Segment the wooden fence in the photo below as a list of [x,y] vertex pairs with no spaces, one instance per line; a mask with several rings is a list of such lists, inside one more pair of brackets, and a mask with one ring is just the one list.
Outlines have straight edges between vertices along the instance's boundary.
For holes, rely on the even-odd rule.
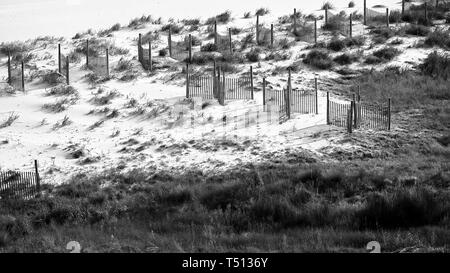
[[148,48],[146,51],[143,47],[142,42],[142,34],[139,34],[138,41],[138,60],[142,65],[145,70],[153,71],[153,65],[152,46],[152,42],[150,38],[148,44]]
[[38,171],[37,160],[34,164],[35,170],[34,172],[20,172],[12,171],[0,172],[0,199],[28,199],[33,198],[40,193],[40,180]]
[[216,67],[214,62],[213,74],[211,76],[197,75],[192,75],[188,63],[186,66],[186,98],[201,97],[207,99],[218,99],[223,106],[225,100],[250,100],[254,99],[253,76],[253,70],[250,66],[250,73],[237,77],[228,77],[221,71],[220,67]]
[[338,102],[330,100],[330,94],[327,92],[327,124],[330,125],[347,128],[350,133],[354,129],[362,129],[385,130],[391,130],[391,101],[389,98],[387,105],[375,105],[364,102],[361,102],[359,96],[357,101],[355,98],[351,101],[342,101]]

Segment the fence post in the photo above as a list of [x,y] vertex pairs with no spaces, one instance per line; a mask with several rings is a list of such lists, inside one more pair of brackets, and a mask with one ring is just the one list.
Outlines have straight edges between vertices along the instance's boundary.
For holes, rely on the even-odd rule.
[[254,97],[254,89],[253,74],[253,69],[251,65],[250,67],[250,73],[251,89],[251,98],[253,101]]
[[388,129],[390,132],[391,128],[391,98],[389,98],[388,101]]
[[40,192],[40,179],[38,169],[38,161],[36,160],[34,160],[35,174],[36,184],[36,188],[39,196]]
[[439,0],[436,0],[435,6],[436,4],[436,10],[439,6]]
[[293,20],[294,30],[294,34],[296,34],[297,26],[297,19],[296,21],[297,17],[296,19],[297,15],[296,8],[294,8],[294,13],[293,18],[294,16]]
[[425,2],[424,5],[424,9],[425,23],[428,24],[428,9],[427,11],[428,7],[427,2]]
[[225,102],[225,72],[223,72],[222,75],[222,79],[223,79],[221,88],[220,97],[220,103],[223,107],[225,105],[224,100]]
[[260,45],[259,44],[259,15],[257,15],[256,26],[256,44]]
[[266,79],[267,78],[263,77],[263,108],[265,111],[266,99]]
[[69,67],[69,56],[66,56],[66,84],[69,85],[70,85],[70,80],[69,76],[70,78]]
[[21,65],[21,79],[22,91],[25,92],[25,86],[24,71],[24,63],[22,60]]
[[233,54],[232,39],[232,32],[230,27],[229,29],[229,43],[230,49],[229,47],[230,51],[230,54]]
[[189,65],[190,64],[186,63],[186,98],[189,98],[189,87],[190,83],[189,72]]
[[10,85],[12,84],[11,75],[12,74],[11,71],[11,60],[10,51],[8,51],[8,64],[7,62],[8,70],[8,84]]
[[363,17],[364,26],[365,25],[367,25],[367,4],[366,0],[364,0],[363,9],[364,9],[363,14],[364,19]]
[[386,25],[388,29],[390,25],[389,16],[389,8],[386,8]]
[[216,69],[216,62],[214,59],[213,64],[213,97],[216,98],[217,98],[217,86]]
[[328,25],[328,7],[326,7],[325,10],[325,26]]
[[215,20],[214,25],[214,43],[216,46],[217,48],[218,44],[218,40],[217,27],[217,20]]
[[350,38],[352,38],[353,26],[353,22],[352,15],[351,13],[349,18],[350,22],[349,29],[349,34]]
[[317,46],[317,19],[315,19],[314,26],[314,41]]
[[288,72],[288,86],[287,95],[285,95],[286,110],[287,118],[290,119],[290,96],[292,91],[291,78],[291,70],[289,67]]
[[327,94],[327,105],[326,118],[326,122],[328,126],[330,123],[330,96],[328,91]]
[[86,66],[89,67],[89,39],[87,39],[86,42]]
[[108,79],[110,75],[109,62],[109,50],[110,49],[106,48],[106,71],[107,77]]
[[149,67],[150,72],[151,71],[153,70],[152,63],[152,48],[151,43],[151,39],[150,37],[149,44],[149,65],[148,63]]
[[217,80],[216,93],[216,97],[214,98],[220,99],[221,85],[221,72],[220,67],[217,67]]
[[271,46],[273,49],[274,39],[274,27],[272,23],[271,25]]
[[189,48],[188,46],[189,52],[189,63],[191,63],[192,59],[192,36],[193,35],[189,34]]
[[142,50],[142,35],[143,34],[139,33],[138,42],[138,61],[142,63],[143,58],[141,48]]
[[353,121],[352,119],[353,115],[354,101],[351,101],[350,109],[348,111],[347,121],[347,125],[348,133],[352,134]]
[[356,128],[357,128],[357,111],[356,98],[356,94],[353,94],[353,110],[352,108],[353,114],[353,127]]
[[405,8],[405,0],[402,0],[402,18],[404,16]]
[[318,79],[319,78],[315,77],[315,108],[316,112],[315,110],[316,115],[318,115]]
[[169,29],[168,41],[169,51],[169,56],[172,57],[172,36],[171,38],[172,34],[171,26],[170,24]]
[[58,71],[61,75],[62,72],[61,61],[61,46],[62,45],[58,44]]

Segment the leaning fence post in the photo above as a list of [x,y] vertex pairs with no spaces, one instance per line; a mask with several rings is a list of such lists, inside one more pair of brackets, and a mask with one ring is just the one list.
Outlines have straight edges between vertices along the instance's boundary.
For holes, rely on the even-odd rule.
[[68,85],[70,84],[70,80],[69,76],[70,78],[69,69],[69,56],[66,56],[66,84]]
[[171,39],[172,34],[171,25],[169,27],[168,41],[169,51],[169,56],[172,57],[172,37]]
[[8,84],[10,85],[12,84],[11,73],[12,75],[11,70],[11,60],[10,51],[8,51],[8,64],[7,62],[8,68]]
[[254,90],[253,75],[253,69],[251,65],[250,67],[250,73],[251,89],[251,98],[253,101],[254,97]]
[[272,23],[271,25],[271,46],[273,49],[274,41],[274,27]]
[[190,92],[189,87],[190,83],[189,70],[189,65],[190,64],[186,63],[186,98],[189,98],[189,90]]
[[318,79],[316,76],[315,81],[315,110],[316,110],[315,112],[317,116],[318,113]]
[[106,74],[108,79],[110,75],[109,62],[109,50],[110,49],[106,48]]
[[89,39],[87,39],[86,42],[86,66],[89,67]]
[[230,27],[229,30],[229,44],[230,54],[233,54],[232,39],[232,31]]
[[267,78],[263,77],[263,106],[265,110],[266,100],[266,79]]
[[38,161],[36,160],[34,160],[35,173],[36,185],[36,189],[38,193],[39,196],[40,193],[40,179],[38,169]]
[[363,24],[366,25],[367,25],[367,4],[366,0],[364,0],[363,9],[364,9],[363,14]]
[[58,44],[58,71],[61,75],[62,72],[61,61],[61,46],[62,45]]
[[25,85],[24,70],[24,63],[22,60],[21,65],[21,79],[22,91],[25,92]]
[[388,101],[388,129],[390,132],[391,128],[391,98],[389,98]]
[[326,122],[328,126],[330,123],[330,95],[328,91],[327,94],[327,105],[326,118]]
[[191,63],[192,59],[192,36],[193,35],[189,34],[189,48],[188,46],[189,52],[189,63]]

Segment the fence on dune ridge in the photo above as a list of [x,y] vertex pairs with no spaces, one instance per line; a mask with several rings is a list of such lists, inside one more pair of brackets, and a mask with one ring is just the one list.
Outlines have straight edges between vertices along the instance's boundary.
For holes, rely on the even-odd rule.
[[148,43],[149,48],[146,51],[143,47],[142,40],[142,34],[139,34],[138,41],[138,60],[141,64],[145,70],[153,71],[153,62],[152,49],[152,45],[151,38]]
[[250,67],[250,71],[248,75],[245,74],[237,77],[228,77],[221,71],[220,67],[216,67],[215,62],[212,75],[201,75],[193,74],[191,73],[188,63],[186,67],[186,98],[201,97],[207,99],[218,99],[219,103],[223,105],[225,100],[250,100],[254,98],[253,77],[252,67]]
[[12,171],[0,172],[0,199],[30,199],[36,197],[40,192],[40,179],[38,169],[37,160],[34,163],[35,172],[20,172]]

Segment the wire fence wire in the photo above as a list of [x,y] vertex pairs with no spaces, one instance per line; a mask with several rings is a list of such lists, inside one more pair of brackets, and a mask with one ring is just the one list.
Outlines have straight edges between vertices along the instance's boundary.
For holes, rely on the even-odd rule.
[[257,44],[261,46],[271,46],[272,37],[272,33],[270,28],[267,28],[260,24],[258,28],[258,34],[256,38],[257,38]]
[[386,10],[380,9],[376,10],[374,9],[366,8],[366,25],[370,27],[382,27],[387,25],[387,21],[388,19],[386,14]]
[[187,40],[185,39],[181,41],[171,41],[171,57],[179,61],[183,61],[187,59],[189,56],[189,41],[185,41]]
[[108,73],[108,58],[106,55],[104,52],[105,56],[92,56],[94,55],[89,56],[89,65],[88,65],[91,70],[98,75],[103,77],[107,77],[109,76]]
[[349,16],[346,15],[345,12],[337,13],[331,12],[333,11],[328,10],[328,23],[326,27],[327,28],[338,33],[347,37],[351,36],[350,35],[350,20]]
[[223,35],[217,34],[217,51],[222,52],[230,52],[230,48],[232,47],[232,43],[231,43],[229,35]]
[[309,43],[315,43],[315,21],[301,20],[297,22],[295,27],[294,29],[294,26],[292,31],[297,40]]
[[10,74],[11,76],[9,80],[9,84],[16,90],[24,91],[22,83],[24,79],[22,79],[22,67],[21,63],[15,63],[11,62],[11,69]]

